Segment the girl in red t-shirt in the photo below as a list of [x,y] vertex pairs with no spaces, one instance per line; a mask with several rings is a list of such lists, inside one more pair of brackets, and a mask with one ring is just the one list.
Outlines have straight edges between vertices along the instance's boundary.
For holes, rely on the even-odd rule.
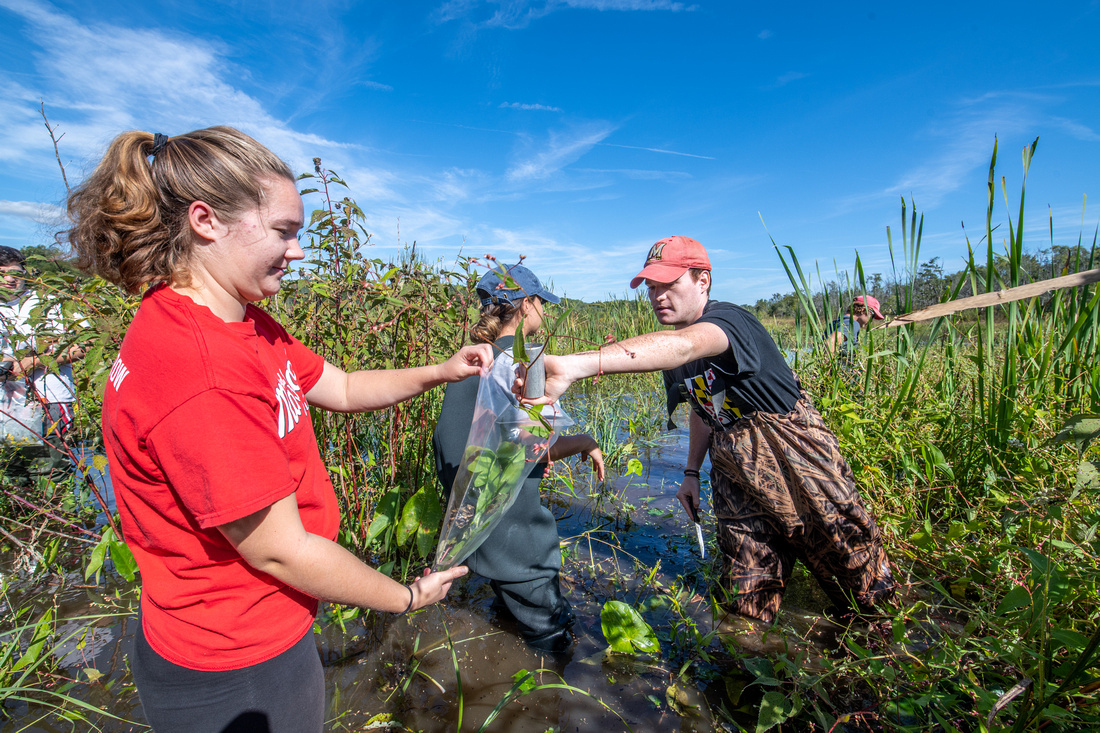
[[345,372],[314,354],[253,303],[276,293],[290,263],[304,256],[297,237],[304,224],[303,205],[289,167],[259,143],[231,127],[215,127],[174,137],[132,131],[117,136],[92,174],[70,196],[67,207],[74,226],[67,233],[81,266],[133,294],[147,288],[112,369],[104,397],[103,428],[123,529],[142,574],[141,618],[131,665],[147,719],[156,731],[320,731],[324,712],[324,679],[311,628],[318,600],[404,613],[441,600],[465,568],[426,574],[407,587],[369,567],[335,542],[339,509],[308,418],[308,406],[343,412],[374,411],[413,397],[437,385],[481,373],[493,362],[490,345],[468,346],[442,364],[401,370]]

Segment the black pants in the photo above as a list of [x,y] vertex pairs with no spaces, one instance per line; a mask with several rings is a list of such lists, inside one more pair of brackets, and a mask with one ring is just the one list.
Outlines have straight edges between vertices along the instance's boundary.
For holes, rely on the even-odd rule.
[[498,598],[519,623],[525,640],[537,642],[547,637],[561,634],[573,621],[571,606],[561,592],[559,579],[561,552],[555,517],[549,509],[541,504],[539,486],[545,465],[540,463],[525,482],[514,502],[493,532],[466,562],[472,572],[491,579],[491,585]]
[[192,670],[167,661],[151,648],[145,638],[139,621],[131,667],[147,721],[157,733],[319,733],[323,728],[325,694],[323,670],[312,631],[308,631],[294,646],[270,660],[242,669],[213,672]]

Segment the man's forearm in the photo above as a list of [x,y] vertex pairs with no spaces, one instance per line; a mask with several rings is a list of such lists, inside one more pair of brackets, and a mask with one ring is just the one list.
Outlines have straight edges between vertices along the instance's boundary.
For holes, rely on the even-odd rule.
[[711,429],[692,409],[690,414],[689,431],[689,446],[686,464],[685,468],[691,470],[699,470],[707,454],[710,439]]
[[729,347],[728,339],[718,326],[708,323],[700,323],[681,330],[652,332],[603,346],[599,350],[572,354],[565,357],[572,381],[595,376],[600,373],[630,373],[668,370],[702,357],[719,355]]

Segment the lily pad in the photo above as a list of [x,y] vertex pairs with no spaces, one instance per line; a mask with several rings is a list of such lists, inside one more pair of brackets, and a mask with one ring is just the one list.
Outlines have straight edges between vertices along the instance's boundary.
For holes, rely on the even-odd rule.
[[660,653],[660,645],[652,628],[634,608],[622,602],[611,600],[605,603],[601,613],[601,624],[604,635],[613,651],[630,654],[636,651],[652,654]]

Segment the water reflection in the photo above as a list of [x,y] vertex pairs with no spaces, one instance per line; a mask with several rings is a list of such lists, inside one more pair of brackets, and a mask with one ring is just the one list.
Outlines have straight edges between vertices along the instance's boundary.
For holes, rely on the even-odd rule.
[[[115,499],[110,481],[109,470],[105,455],[95,453],[93,445],[89,443],[84,443],[73,447],[73,457],[75,461],[77,475],[85,481],[89,481],[96,487],[107,506],[107,511],[112,514],[116,511]],[[96,527],[97,531],[107,523],[107,515],[102,510],[96,520]],[[101,460],[96,460],[97,454]]]

